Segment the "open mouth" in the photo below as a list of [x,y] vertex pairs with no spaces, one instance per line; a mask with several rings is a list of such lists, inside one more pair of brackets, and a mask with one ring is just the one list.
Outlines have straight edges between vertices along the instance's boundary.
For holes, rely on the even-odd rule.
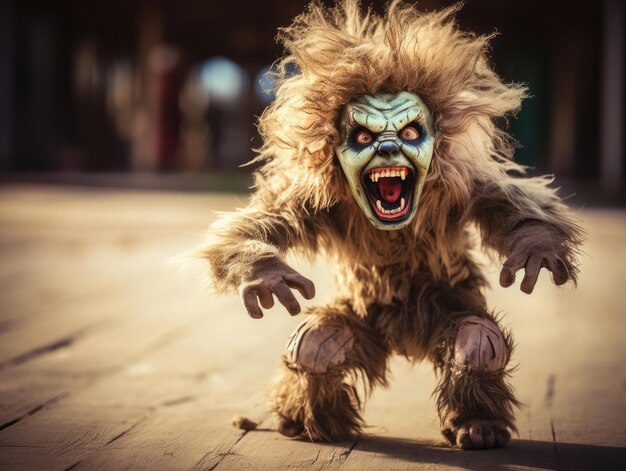
[[363,176],[363,183],[369,200],[373,210],[377,217],[383,221],[396,221],[404,218],[408,213],[411,205],[415,179],[414,170],[405,166],[398,166],[396,167],[379,167],[368,170]]

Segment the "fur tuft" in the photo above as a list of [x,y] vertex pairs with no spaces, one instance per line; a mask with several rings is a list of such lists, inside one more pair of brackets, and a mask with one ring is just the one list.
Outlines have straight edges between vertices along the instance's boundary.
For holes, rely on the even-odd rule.
[[325,441],[329,442],[347,440],[360,435],[363,425],[363,421],[361,416],[359,399],[355,386],[345,383],[341,373],[332,373],[317,375],[292,370],[284,366],[274,391],[275,405],[274,410],[280,416],[287,417],[297,423],[303,425],[304,430],[303,434],[313,441]]

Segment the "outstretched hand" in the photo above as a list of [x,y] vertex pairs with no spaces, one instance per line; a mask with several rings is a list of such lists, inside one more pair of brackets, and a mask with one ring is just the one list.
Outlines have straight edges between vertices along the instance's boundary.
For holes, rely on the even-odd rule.
[[527,222],[515,231],[512,239],[509,244],[507,259],[504,263],[500,275],[500,286],[509,287],[514,283],[516,271],[525,268],[525,275],[520,286],[521,291],[527,294],[532,293],[542,267],[546,268],[553,274],[553,280],[556,285],[562,285],[570,279],[571,275],[566,262],[567,250],[560,241],[558,236],[553,229],[540,222]]
[[312,299],[315,295],[315,287],[312,281],[301,275],[296,271],[281,261],[276,259],[260,261],[255,267],[252,281],[243,283],[240,287],[240,291],[244,305],[248,313],[252,318],[259,319],[264,316],[259,304],[266,310],[274,306],[274,295],[292,316],[300,313],[301,307],[291,290],[296,288],[305,299]]

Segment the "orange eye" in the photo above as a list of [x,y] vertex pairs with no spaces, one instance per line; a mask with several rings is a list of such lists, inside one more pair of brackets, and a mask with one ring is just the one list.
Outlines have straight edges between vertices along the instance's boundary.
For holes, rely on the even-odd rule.
[[365,145],[370,144],[373,140],[373,135],[370,133],[366,131],[362,130],[363,131],[358,132],[355,139],[358,144]]
[[411,126],[408,126],[403,129],[402,130],[400,134],[401,139],[408,141],[411,141],[416,140],[420,138],[420,134],[419,132],[415,127]]

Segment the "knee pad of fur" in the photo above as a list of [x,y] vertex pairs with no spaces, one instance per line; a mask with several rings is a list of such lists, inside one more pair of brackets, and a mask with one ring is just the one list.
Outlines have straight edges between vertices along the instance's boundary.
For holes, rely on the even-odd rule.
[[[502,334],[506,355],[502,367],[494,370],[484,369],[474,369],[469,365],[459,364],[455,359],[455,349],[458,330],[466,318],[460,317],[447,328],[444,334],[440,355],[436,363],[442,373],[439,384],[435,392],[437,396],[437,406],[441,422],[443,428],[455,428],[470,419],[498,420],[515,432],[517,431],[514,422],[514,408],[519,407],[520,403],[516,399],[512,388],[507,382],[511,369],[505,369],[514,346],[510,332],[498,327]],[[496,320],[491,316],[486,314],[480,316],[493,322],[498,325]]]
[[389,351],[375,330],[356,315],[346,300],[338,300],[326,306],[321,306],[311,309],[309,316],[302,325],[305,329],[324,330],[328,328],[332,331],[343,332],[347,329],[353,336],[339,362],[328,364],[323,373],[308,370],[300,365],[289,352],[292,340],[297,339],[300,327],[294,333],[287,347],[288,351],[283,357],[284,364],[274,391],[274,411],[303,424],[305,433],[310,439],[329,441],[344,440],[360,434],[363,423],[360,412],[362,403],[355,385],[362,383],[366,398],[375,385],[386,386],[387,359],[389,355]]
[[280,415],[285,416],[302,424],[304,428],[304,434],[314,441],[339,441],[349,439],[361,433],[363,422],[360,412],[360,401],[355,387],[344,382],[344,373],[339,371],[332,371],[325,374],[314,374],[295,370],[284,365],[280,376],[273,391],[274,399],[274,411]]
[[[357,316],[345,300],[338,300],[326,306],[321,306],[311,309],[307,319],[293,333],[287,346],[288,353],[282,357],[287,365],[294,368],[297,366],[293,356],[289,354],[292,340],[297,339],[299,332],[306,330],[335,330],[339,332],[348,331],[353,335],[349,342],[349,346],[341,357],[341,361],[330,365],[328,371],[344,371],[354,385],[361,379],[367,396],[375,386],[387,387],[387,360],[390,354],[389,349],[383,342],[379,333]],[[317,372],[326,372],[325,368]],[[351,336],[345,336],[346,340]]]

